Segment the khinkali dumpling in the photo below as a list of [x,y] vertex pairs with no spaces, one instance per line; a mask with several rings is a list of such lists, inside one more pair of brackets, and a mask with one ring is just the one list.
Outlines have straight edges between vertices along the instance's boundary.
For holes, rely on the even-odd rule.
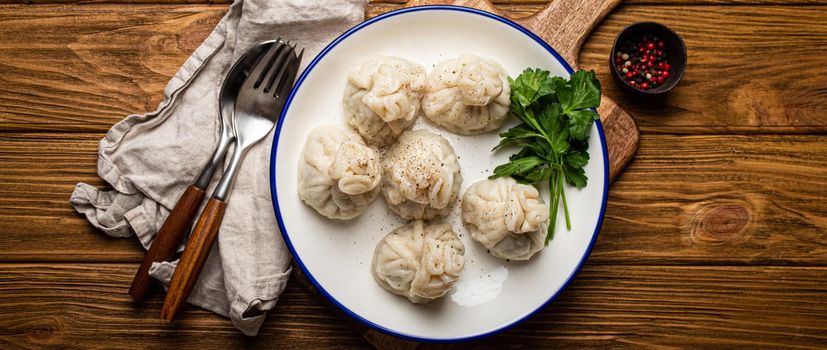
[[360,136],[348,128],[336,126],[321,126],[314,129],[308,137],[300,157],[298,177],[298,190],[300,198],[323,216],[333,219],[351,219],[361,214],[380,192],[381,172],[381,164],[378,156],[374,150],[366,145]]
[[446,139],[427,130],[407,131],[400,136],[398,142],[392,146],[382,161],[384,184],[382,192],[391,210],[406,219],[430,219],[447,214],[458,196],[462,180],[456,154]]
[[491,180],[484,180],[473,184],[464,193],[461,206],[463,219],[473,238],[487,248],[491,254],[499,258],[514,260],[527,260],[537,252],[543,249],[547,232],[547,221],[549,217],[549,207],[543,202],[534,186],[519,184],[511,177],[502,177]]
[[348,74],[343,101],[346,121],[364,137],[367,143],[379,146],[384,146],[393,143],[399,135],[416,121],[420,110],[421,98],[424,92],[426,75],[422,66],[397,57],[387,56],[375,56],[370,58]]
[[372,273],[378,284],[391,293],[407,297],[412,303],[426,303],[445,295],[459,278],[464,266],[464,257],[465,247],[452,228],[450,224],[427,224],[422,221],[417,220],[395,230],[380,241],[375,250],[372,265]]
[[422,107],[424,114],[428,119],[454,133],[466,135],[474,135],[497,129],[501,126],[509,113],[511,92],[507,73],[497,62],[468,54],[462,54],[459,58],[446,60],[438,64],[427,78],[427,92],[422,101]]

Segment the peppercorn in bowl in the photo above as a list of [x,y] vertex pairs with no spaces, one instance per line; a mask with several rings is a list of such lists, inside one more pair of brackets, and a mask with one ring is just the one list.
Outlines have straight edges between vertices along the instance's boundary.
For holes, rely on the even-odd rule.
[[681,37],[675,32],[666,26],[655,22],[638,22],[627,27],[616,37],[609,60],[610,69],[614,78],[625,90],[644,95],[655,95],[668,92],[676,86],[684,74],[687,58],[685,45]]

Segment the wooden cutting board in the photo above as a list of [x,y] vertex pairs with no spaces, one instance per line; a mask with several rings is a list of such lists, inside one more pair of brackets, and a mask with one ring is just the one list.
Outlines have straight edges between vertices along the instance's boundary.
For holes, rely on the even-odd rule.
[[[619,4],[621,0],[553,0],[546,8],[532,16],[514,21],[535,33],[553,47],[575,70],[579,68],[579,53],[583,43],[594,28],[609,12]],[[605,133],[609,156],[610,174],[610,181],[614,181],[635,155],[639,142],[639,131],[636,123],[632,117],[612,100],[604,95],[598,110]],[[419,349],[422,344],[393,337],[372,329],[349,317],[325,299],[320,297],[328,307],[349,324],[377,349]],[[489,0],[409,0],[405,7],[441,4],[450,4],[475,8],[503,16]],[[315,293],[314,289],[299,267],[294,265],[294,277]],[[429,345],[428,347],[450,348],[450,345]]]

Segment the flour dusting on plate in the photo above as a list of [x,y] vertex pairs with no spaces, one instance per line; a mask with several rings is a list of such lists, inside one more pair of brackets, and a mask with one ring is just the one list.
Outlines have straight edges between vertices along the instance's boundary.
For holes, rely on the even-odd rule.
[[451,295],[451,299],[460,306],[469,307],[480,305],[492,301],[497,298],[503,289],[503,285],[508,277],[508,271],[505,266],[501,266],[489,274],[474,279],[461,281],[455,285],[455,292]]

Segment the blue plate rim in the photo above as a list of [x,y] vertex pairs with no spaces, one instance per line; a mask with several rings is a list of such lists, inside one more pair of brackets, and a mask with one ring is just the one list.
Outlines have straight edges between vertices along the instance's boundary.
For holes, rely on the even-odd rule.
[[310,63],[300,76],[290,94],[278,121],[272,142],[270,162],[270,177],[271,197],[274,211],[281,234],[293,258],[304,274],[314,287],[329,301],[350,317],[371,328],[389,335],[412,341],[431,343],[452,343],[476,340],[494,335],[510,329],[530,318],[543,309],[559,297],[582,268],[594,247],[602,225],[607,204],[609,184],[609,164],[605,134],[600,120],[595,121],[603,153],[604,169],[603,197],[597,224],[592,239],[577,266],[561,287],[545,302],[532,311],[521,318],[499,328],[486,332],[465,337],[451,338],[425,338],[396,331],[369,321],[346,307],[337,300],[318,283],[299,257],[289,237],[282,218],[278,201],[276,179],[276,157],[278,149],[278,142],[284,120],[295,95],[310,72],[327,53],[344,40],[351,35],[370,25],[391,17],[413,12],[436,10],[444,10],[470,13],[498,21],[514,28],[526,35],[542,46],[560,62],[569,74],[573,74],[573,70],[568,62],[555,50],[548,44],[536,35],[520,25],[506,18],[484,11],[466,7],[447,5],[427,5],[401,9],[389,12],[360,23],[343,33],[324,48]]

